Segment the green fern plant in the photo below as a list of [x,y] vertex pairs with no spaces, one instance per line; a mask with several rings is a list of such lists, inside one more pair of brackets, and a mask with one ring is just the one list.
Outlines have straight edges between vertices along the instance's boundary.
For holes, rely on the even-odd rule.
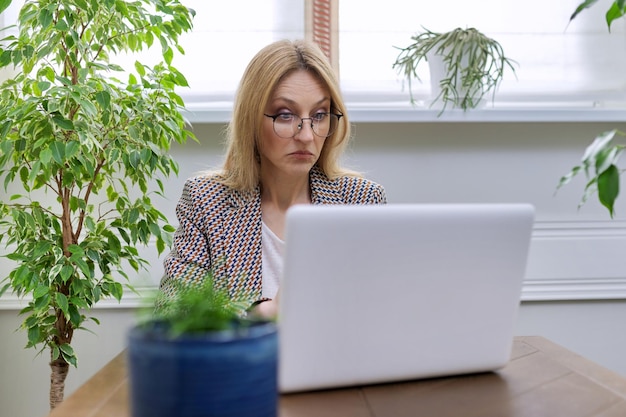
[[198,284],[187,284],[177,281],[172,295],[160,291],[153,297],[154,301],[150,301],[148,306],[141,311],[140,320],[142,326],[160,326],[173,338],[183,335],[207,333],[240,327],[244,327],[251,322],[251,318],[247,317],[246,309],[250,303],[246,300],[232,300],[227,289],[215,286],[212,274],[210,274]]

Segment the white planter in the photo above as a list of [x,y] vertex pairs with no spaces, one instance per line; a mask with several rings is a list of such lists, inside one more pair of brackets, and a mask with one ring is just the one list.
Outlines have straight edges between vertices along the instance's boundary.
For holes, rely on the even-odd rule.
[[[442,110],[444,107],[448,109],[457,109],[462,108],[460,104],[466,96],[476,96],[481,92],[472,92],[463,87],[460,73],[456,75],[455,84],[457,86],[458,98],[456,101],[450,94],[447,101],[443,101],[442,90],[442,81],[448,78],[448,65],[444,60],[442,55],[435,52],[435,48],[427,53],[427,60],[429,65],[431,93],[431,108]],[[484,96],[481,100],[475,99],[476,104],[475,108],[485,107],[486,103]],[[464,55],[461,60],[461,66],[466,67],[468,59]]]

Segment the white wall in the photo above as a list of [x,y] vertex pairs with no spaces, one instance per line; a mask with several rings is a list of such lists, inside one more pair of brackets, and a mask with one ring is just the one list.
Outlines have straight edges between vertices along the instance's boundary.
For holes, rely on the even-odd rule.
[[[355,126],[356,139],[348,157],[350,165],[365,172],[367,176],[386,186],[389,202],[531,202],[537,207],[537,222],[532,244],[523,302],[516,331],[520,335],[542,335],[626,376],[626,333],[622,330],[626,313],[626,268],[623,254],[626,247],[625,218],[622,213],[625,202],[618,201],[618,219],[610,220],[605,210],[594,201],[577,211],[584,181],[579,181],[554,195],[557,180],[578,161],[588,143],[599,132],[616,126],[626,130],[625,124],[607,123],[361,123]],[[49,370],[47,364],[47,353],[37,358],[35,350],[23,350],[27,334],[13,331],[19,324],[16,302],[0,298],[0,358],[0,417],[39,417],[47,414]],[[96,333],[76,332],[74,344],[79,356],[79,369],[71,369],[67,384],[67,395],[125,347],[125,333],[135,319],[131,304],[123,301],[122,307],[104,303],[94,312],[103,324],[91,328]],[[167,183],[167,200],[156,201],[167,215],[172,216],[185,178],[196,172],[217,164],[221,161],[222,124],[205,124],[194,127],[201,144],[190,143],[173,151],[181,166],[181,176]],[[146,255],[154,259],[150,271],[142,278],[157,283],[163,270],[155,254],[150,251]]]

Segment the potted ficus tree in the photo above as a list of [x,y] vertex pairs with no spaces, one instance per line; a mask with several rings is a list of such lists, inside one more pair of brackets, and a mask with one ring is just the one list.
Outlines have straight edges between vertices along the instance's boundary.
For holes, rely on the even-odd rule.
[[442,113],[449,104],[452,108],[459,108],[465,111],[478,107],[483,102],[486,95],[492,91],[494,95],[508,67],[515,75],[515,62],[505,56],[503,48],[498,41],[487,36],[475,28],[457,28],[448,32],[434,32],[424,28],[421,32],[411,37],[412,42],[407,47],[396,47],[400,51],[393,66],[407,81],[411,102],[415,102],[412,91],[412,79],[420,80],[417,67],[423,62],[427,62],[430,68],[432,105],[439,103],[442,107]]
[[130,404],[133,417],[194,417],[199,416],[276,417],[278,401],[278,350],[277,327],[273,320],[248,315],[245,310],[251,302],[241,299],[231,299],[226,288],[214,286],[210,273],[200,284],[179,284],[172,295],[159,292],[143,311],[138,324],[129,331],[127,353],[129,372]]
[[[560,179],[557,189],[568,183],[577,175],[582,172],[586,177],[587,181],[581,203],[585,203],[593,193],[597,192],[600,203],[608,210],[611,217],[615,214],[614,205],[619,193],[621,170],[618,166],[619,159],[626,146],[626,133],[619,130],[615,129],[600,133],[586,149],[579,165],[573,167],[571,171]],[[617,0],[612,2],[605,14],[608,30],[610,31],[612,23],[626,14],[626,0]],[[576,18],[581,12],[595,4],[598,0],[587,0],[579,4],[571,16],[570,21]]]
[[[22,326],[28,336],[27,346],[49,351],[51,362],[50,408],[54,408],[64,398],[64,382],[70,365],[76,366],[77,360],[72,344],[74,332],[85,327],[91,309],[100,300],[106,297],[121,299],[128,276],[148,264],[136,247],[154,242],[159,253],[170,243],[171,225],[150,199],[163,192],[162,179],[179,171],[168,151],[174,142],[182,143],[192,136],[181,112],[183,102],[174,88],[187,85],[186,78],[171,64],[175,51],[184,52],[179,43],[179,36],[191,29],[194,12],[175,0],[53,0],[26,0],[20,10],[16,34],[0,40],[0,67],[13,66],[18,73],[0,85],[0,173],[6,193],[0,204],[0,238],[7,246],[7,257],[16,265],[2,280],[0,293],[10,290],[25,299],[26,307],[19,312],[25,317]],[[116,62],[116,54],[137,52],[151,47],[163,58],[151,67],[138,62],[124,72]],[[1,0],[0,11],[9,5],[11,1]]]

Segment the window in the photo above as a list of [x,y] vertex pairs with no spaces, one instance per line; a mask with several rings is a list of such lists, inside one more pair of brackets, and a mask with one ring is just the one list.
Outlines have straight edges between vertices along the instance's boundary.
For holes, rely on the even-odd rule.
[[[334,53],[338,55],[338,66],[342,86],[348,106],[353,109],[366,108],[375,111],[390,105],[415,113],[409,102],[409,95],[402,77],[391,67],[399,52],[394,46],[402,47],[410,44],[410,37],[423,26],[435,31],[444,31],[459,27],[474,26],[503,45],[506,55],[519,63],[515,74],[508,72],[498,91],[496,107],[519,109],[533,109],[550,107],[619,109],[626,104],[626,42],[625,18],[614,23],[610,34],[607,29],[603,14],[613,0],[599,0],[597,4],[582,13],[568,26],[568,18],[582,0],[530,0],[523,2],[508,0],[483,0],[479,2],[452,0],[441,2],[426,0],[388,0],[377,6],[358,0],[327,0],[332,3],[333,25],[338,25],[338,34],[333,33]],[[187,104],[192,121],[228,121],[234,92],[247,63],[260,48],[277,39],[303,37],[312,30],[305,23],[308,8],[314,0],[233,0],[227,1],[183,0],[184,4],[196,10],[193,32],[184,35],[181,42],[187,55],[175,57],[174,63],[188,78],[190,88],[179,91]],[[420,69],[422,82],[413,82],[414,96],[426,100],[429,96],[429,76],[427,66]],[[4,26],[17,16],[16,10],[4,12]]]
[[[402,92],[403,78],[391,68],[399,51],[392,46],[404,47],[411,43],[410,37],[419,31],[422,26],[434,31],[447,31],[459,27],[475,27],[501,43],[507,57],[517,61],[516,76],[509,71],[499,89],[497,97],[499,102],[529,105],[533,103],[561,102],[605,105],[613,100],[623,102],[626,97],[626,40],[623,20],[613,24],[612,33],[608,33],[603,14],[613,0],[601,0],[593,7],[584,11],[568,26],[569,17],[582,0],[531,0],[523,2],[507,0],[484,0],[477,2],[458,0],[439,2],[424,0],[386,0],[383,7],[364,7],[360,0],[339,0],[339,41],[341,80],[346,98],[356,101],[367,99],[381,101],[408,100],[408,91]],[[429,93],[429,76],[427,66],[421,69],[422,83],[414,83],[414,95],[427,99]]]
[[186,76],[190,85],[190,91],[180,92],[190,104],[199,103],[209,100],[230,101],[246,66],[255,53],[269,43],[284,38],[296,39],[304,36],[304,5],[302,1],[284,0],[243,0],[231,1],[183,0],[183,4],[196,11],[193,32],[184,35],[181,42],[186,51],[185,55],[176,57],[174,63]]
[[[179,92],[191,109],[196,106],[204,107],[213,103],[229,107],[235,89],[247,64],[255,53],[264,46],[273,41],[284,38],[302,38],[304,34],[304,1],[282,0],[232,0],[226,1],[182,0],[183,4],[196,11],[193,31],[182,36],[180,42],[186,52],[184,55],[177,54],[172,64],[184,73],[190,85],[190,89],[183,89]],[[16,23],[23,0],[14,0],[12,5],[0,15],[0,28]],[[122,67],[132,69],[136,56],[119,55],[118,62]],[[138,58],[149,65],[159,56],[149,51]]]

